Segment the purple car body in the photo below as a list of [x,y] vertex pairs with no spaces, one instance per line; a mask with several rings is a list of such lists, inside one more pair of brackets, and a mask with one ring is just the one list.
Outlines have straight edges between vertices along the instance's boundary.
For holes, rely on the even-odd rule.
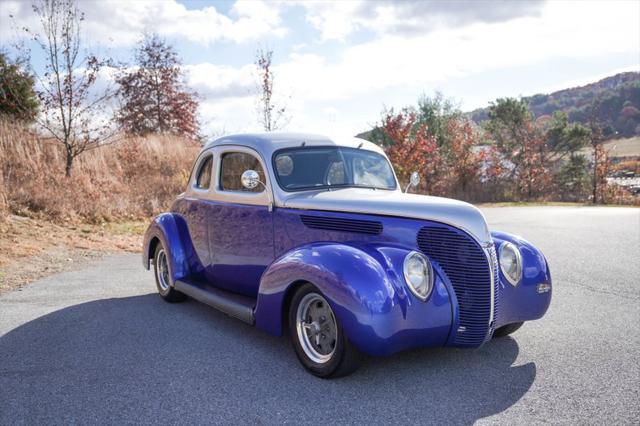
[[[311,135],[285,134],[230,135],[205,146],[195,163],[187,191],[179,196],[169,212],[156,216],[144,236],[143,265],[148,268],[159,243],[167,250],[171,286],[267,332],[280,335],[286,327],[289,303],[297,287],[311,282],[328,302],[349,341],[360,351],[372,355],[385,355],[410,348],[446,346],[478,347],[490,340],[497,328],[543,317],[551,301],[551,278],[546,259],[533,245],[517,236],[488,230],[485,219],[477,208],[459,201],[402,193],[394,175],[387,177],[385,189],[358,184],[360,177],[351,185],[332,184],[298,189],[286,181],[293,180],[292,157],[300,164],[299,180],[305,178],[301,165],[313,158],[333,158],[335,146],[346,151],[328,169],[352,159],[354,169],[361,159],[358,150],[387,159],[378,147],[355,138],[344,141]],[[417,296],[407,283],[405,258],[416,251],[430,261],[433,277],[426,301]],[[261,192],[241,190],[231,180],[238,179],[248,159],[261,168]],[[512,249],[513,269],[500,255],[503,244]],[[211,167],[209,182],[198,184],[202,167]],[[325,179],[342,179],[345,171],[339,170]],[[367,167],[381,167],[373,158]],[[366,176],[366,170],[353,176]]]

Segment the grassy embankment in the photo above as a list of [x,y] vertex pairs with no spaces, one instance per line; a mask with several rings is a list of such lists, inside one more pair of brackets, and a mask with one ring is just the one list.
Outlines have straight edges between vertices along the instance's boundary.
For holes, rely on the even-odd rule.
[[[640,157],[640,136],[635,137],[609,140],[603,144],[610,158],[615,159],[634,158]],[[591,148],[586,148],[582,151],[586,154],[591,154]]]
[[0,290],[17,287],[49,273],[65,269],[106,252],[121,251],[138,251],[140,239],[149,218],[168,207],[177,194],[183,190],[194,158],[199,149],[199,144],[178,138],[152,136],[145,138],[128,138],[117,143],[84,153],[74,163],[73,174],[69,179],[64,176],[64,157],[61,146],[52,141],[43,139],[15,124],[0,121]]

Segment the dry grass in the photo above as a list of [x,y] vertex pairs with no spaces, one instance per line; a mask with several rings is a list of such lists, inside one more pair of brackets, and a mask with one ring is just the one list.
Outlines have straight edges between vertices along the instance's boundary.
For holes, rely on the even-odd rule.
[[146,218],[168,208],[177,194],[183,191],[190,172],[191,165],[199,149],[198,143],[174,137],[151,136],[146,138],[129,138],[102,148],[86,152],[76,159],[71,178],[64,177],[64,153],[59,144],[42,138],[12,123],[0,122],[0,210],[5,216],[10,213],[35,218],[45,218],[56,222],[89,223],[97,224],[116,220],[120,221]]
[[64,176],[64,153],[59,144],[41,138],[16,124],[0,121],[0,292],[24,285],[46,275],[76,267],[107,252],[120,251],[139,251],[143,232],[150,216],[169,208],[176,195],[184,190],[192,163],[200,147],[197,143],[177,138],[153,136],[145,138],[130,138],[83,154],[77,158],[70,179]]
[[[640,157],[640,136],[635,136],[635,137],[616,139],[612,139],[604,142],[604,147],[610,159],[618,159],[622,160],[626,158],[635,158]],[[593,150],[589,145],[581,150],[582,154],[589,156],[593,155]]]
[[612,140],[605,142],[605,148],[611,158],[630,157],[640,157],[640,137],[634,137],[622,139]]

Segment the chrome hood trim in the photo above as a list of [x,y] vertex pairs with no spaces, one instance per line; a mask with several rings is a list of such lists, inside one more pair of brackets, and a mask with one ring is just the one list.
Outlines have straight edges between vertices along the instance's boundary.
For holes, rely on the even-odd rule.
[[344,188],[342,189],[289,193],[282,201],[282,207],[309,210],[319,210],[392,216],[435,221],[445,223],[461,229],[468,233],[483,245],[493,243],[490,234],[485,218],[479,209],[468,203],[452,199],[414,194],[408,194],[397,191],[390,191],[359,188]]

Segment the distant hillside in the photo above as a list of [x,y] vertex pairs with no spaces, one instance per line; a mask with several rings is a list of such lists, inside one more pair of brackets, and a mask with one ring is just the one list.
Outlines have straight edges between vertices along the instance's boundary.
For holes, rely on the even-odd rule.
[[[594,100],[599,97],[600,105],[597,118],[605,127],[605,136],[610,138],[617,137],[630,137],[640,135],[640,72],[627,72],[618,74],[584,86],[566,89],[548,94],[539,94],[523,98],[529,102],[530,108],[536,119],[544,119],[559,110],[566,112],[571,122],[587,123],[591,113],[591,107]],[[488,108],[473,110],[470,114],[473,121],[479,123],[488,119]]]

